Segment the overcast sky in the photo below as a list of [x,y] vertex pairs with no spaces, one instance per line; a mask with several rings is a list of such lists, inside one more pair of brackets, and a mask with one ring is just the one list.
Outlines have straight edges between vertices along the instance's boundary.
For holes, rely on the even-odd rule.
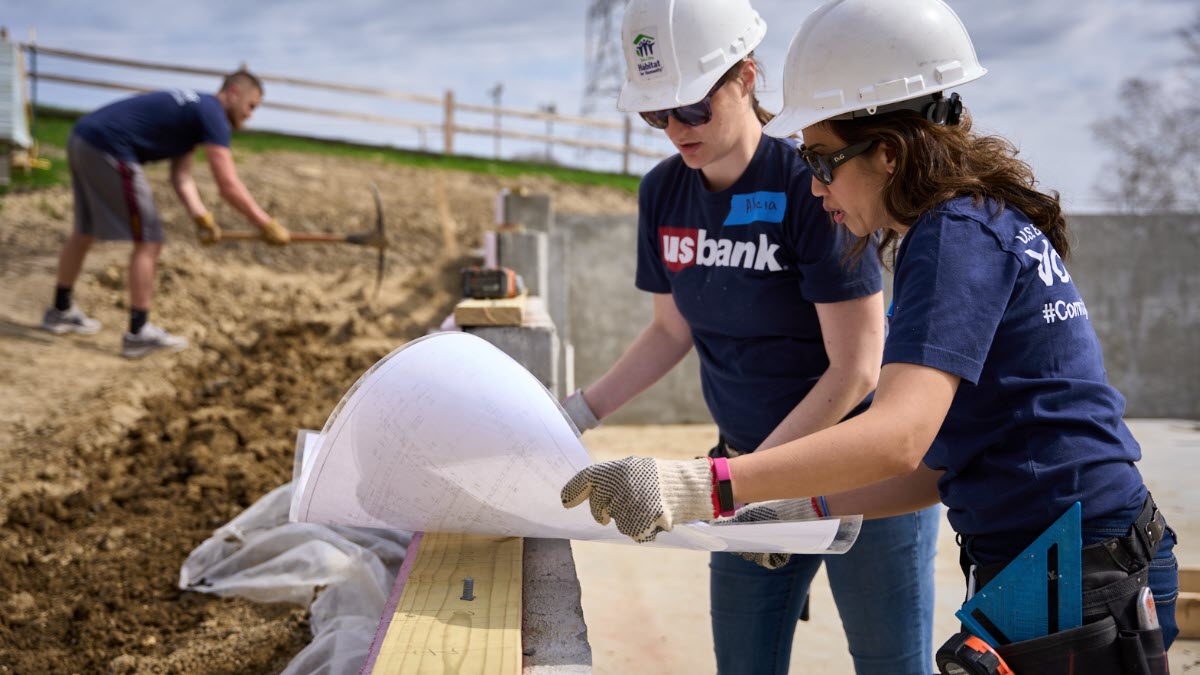
[[[458,102],[489,104],[488,89],[503,81],[502,104],[529,109],[552,103],[560,113],[579,114],[585,84],[587,3],[582,0],[524,0],[520,2],[485,2],[478,0],[352,0],[340,3],[306,0],[252,2],[223,0],[183,3],[119,0],[97,3],[40,0],[6,3],[0,18],[14,39],[25,41],[34,27],[41,45],[160,62],[230,70],[243,62],[261,73],[354,83],[435,96],[453,88]],[[1093,142],[1090,124],[1117,111],[1119,84],[1128,77],[1175,78],[1184,47],[1172,33],[1195,17],[1194,0],[950,0],[971,34],[988,76],[959,90],[981,130],[1008,136],[1032,165],[1044,187],[1061,190],[1068,207],[1080,212],[1104,209],[1094,189],[1110,156]],[[768,109],[779,109],[781,68],[790,38],[817,0],[751,0],[768,24],[768,35],[757,53],[766,68],[766,87],[760,97]],[[265,110],[250,123],[259,128],[277,128],[439,150],[441,133],[421,135],[412,129],[370,126]],[[441,120],[441,109],[362,98],[337,97],[303,88],[268,86],[267,100],[359,110],[433,122]],[[42,71],[158,86],[188,86],[212,91],[217,85],[208,78],[189,78],[168,73],[100,67],[43,55],[37,63]],[[118,91],[43,83],[38,89],[39,102],[87,110],[123,95]],[[567,147],[552,149],[558,161],[614,169],[618,158],[600,152],[584,156]],[[457,137],[458,150],[483,155],[493,153],[492,138]],[[503,140],[502,154],[544,152],[544,147]],[[459,124],[491,125],[487,116],[460,115]],[[511,123],[513,127],[544,133],[544,123]],[[579,137],[578,128],[559,126],[554,133]],[[589,138],[619,142],[619,137],[590,132]]]

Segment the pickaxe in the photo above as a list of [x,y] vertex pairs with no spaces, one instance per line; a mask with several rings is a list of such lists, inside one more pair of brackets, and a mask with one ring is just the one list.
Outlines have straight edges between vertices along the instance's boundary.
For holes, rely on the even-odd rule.
[[[370,183],[376,209],[375,229],[364,232],[345,234],[300,232],[290,231],[290,242],[295,243],[346,243],[354,245],[378,248],[378,260],[375,293],[379,292],[385,268],[385,254],[388,243],[385,234],[385,224],[380,194],[375,184]],[[233,231],[223,230],[221,236],[221,241],[262,241],[262,234],[257,231]]]

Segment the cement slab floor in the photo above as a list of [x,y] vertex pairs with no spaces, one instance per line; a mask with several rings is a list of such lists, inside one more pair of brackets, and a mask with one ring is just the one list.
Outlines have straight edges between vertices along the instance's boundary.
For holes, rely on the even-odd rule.
[[[715,672],[708,608],[707,553],[573,541],[595,674],[691,674]],[[1129,420],[1128,424],[1143,447],[1144,458],[1138,466],[1180,540],[1176,550],[1181,565],[1200,565],[1200,491],[1194,488],[1200,472],[1200,422],[1179,420]],[[635,455],[682,459],[704,454],[717,437],[715,427],[709,425],[604,427],[588,432],[583,441],[597,461]],[[814,581],[810,622],[798,624],[792,654],[791,673],[854,673],[837,612],[823,569]],[[936,568],[936,604],[934,642],[938,645],[959,629],[953,614],[961,602],[963,587],[952,530],[944,521],[940,530]],[[1200,640],[1178,640],[1169,652],[1173,673],[1200,673]]]

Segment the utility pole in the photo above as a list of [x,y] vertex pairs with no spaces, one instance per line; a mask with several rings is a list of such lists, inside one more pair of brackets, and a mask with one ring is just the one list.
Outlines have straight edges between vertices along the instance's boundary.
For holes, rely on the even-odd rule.
[[497,82],[494,87],[488,90],[488,94],[492,99],[494,103],[494,155],[498,160],[500,156],[501,140],[501,114],[500,109],[503,86],[502,82]]
[[[551,118],[546,118],[546,133],[547,139],[545,153],[545,163],[553,163],[552,148],[552,142],[550,139],[553,135],[553,124],[554,120]],[[554,102],[538,105],[541,111],[550,115],[555,115],[558,110]]]

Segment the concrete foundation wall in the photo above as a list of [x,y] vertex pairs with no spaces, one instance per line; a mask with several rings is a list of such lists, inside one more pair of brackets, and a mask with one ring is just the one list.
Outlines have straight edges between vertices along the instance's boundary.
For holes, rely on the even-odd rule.
[[1088,308],[1089,316],[1102,342],[1109,379],[1127,398],[1127,417],[1169,417],[1200,419],[1200,214],[1152,216],[1072,216],[1068,219],[1074,248],[1067,267]]
[[[1200,215],[1179,216],[1070,216],[1069,221],[1074,247],[1068,268],[1080,291],[1103,346],[1110,380],[1128,399],[1127,416],[1200,419]],[[586,386],[606,371],[651,319],[651,296],[634,288],[636,260],[636,216],[587,217],[559,215],[555,226],[569,231],[569,317],[575,353],[575,378],[577,386]],[[664,379],[610,418],[611,423],[657,424],[711,421],[700,391],[697,357],[692,353]]]
[[[556,214],[556,228],[567,231],[570,266],[568,274],[570,332],[574,349],[575,385],[583,388],[596,380],[619,358],[652,319],[652,295],[635,288],[637,216],[580,216]],[[613,424],[711,423],[700,389],[698,358],[693,350],[670,374],[605,420]]]

